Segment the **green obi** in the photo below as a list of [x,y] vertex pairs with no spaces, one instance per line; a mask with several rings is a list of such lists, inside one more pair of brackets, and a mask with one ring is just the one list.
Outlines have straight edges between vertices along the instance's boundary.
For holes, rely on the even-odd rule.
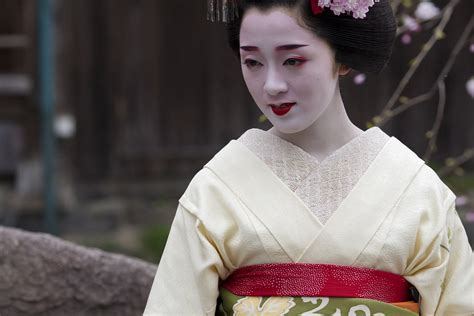
[[355,298],[303,297],[275,296],[269,297],[247,296],[238,296],[221,287],[220,296],[216,311],[216,315],[223,316],[281,316],[279,315],[292,316],[355,316],[415,316],[419,314],[392,304],[368,299]]

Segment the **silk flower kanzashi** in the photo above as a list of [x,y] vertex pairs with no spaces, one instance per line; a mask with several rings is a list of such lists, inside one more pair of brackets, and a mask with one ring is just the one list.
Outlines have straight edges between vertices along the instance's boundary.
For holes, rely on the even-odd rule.
[[[361,19],[365,18],[369,8],[373,6],[375,2],[379,2],[379,0],[310,0],[311,10],[314,15],[320,15],[323,11],[325,7],[332,11],[334,15],[347,14],[357,19]],[[208,0],[208,12],[207,19],[213,22],[217,21],[228,22],[232,21],[238,15],[237,4],[238,0]]]
[[[379,2],[379,0],[311,0],[312,8],[316,6],[312,4],[317,2],[319,7],[323,8],[328,7],[335,15],[346,14],[350,15],[353,17],[358,19],[362,19],[366,17],[366,13],[370,10],[368,9],[373,6],[375,2]],[[315,12],[313,9],[313,13],[316,14]]]

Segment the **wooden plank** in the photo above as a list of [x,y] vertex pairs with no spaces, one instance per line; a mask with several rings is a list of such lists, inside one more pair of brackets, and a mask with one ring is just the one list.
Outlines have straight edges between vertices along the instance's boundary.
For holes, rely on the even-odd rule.
[[32,80],[30,76],[23,74],[0,74],[0,95],[19,95],[24,96],[29,95],[32,90]]
[[0,121],[0,174],[4,174],[9,173],[14,174],[20,159],[21,152],[23,145],[23,137],[22,130],[19,125],[11,123],[5,123]]
[[156,159],[200,159],[206,157],[210,157],[219,151],[220,147],[213,145],[186,145],[182,146],[172,146],[160,148],[155,148],[143,150],[142,146],[138,148],[129,147],[125,150],[120,153],[120,157],[128,159],[134,159],[147,158],[152,157]]
[[30,45],[30,41],[28,36],[21,34],[9,34],[7,35],[0,35],[0,49],[19,49],[28,48]]

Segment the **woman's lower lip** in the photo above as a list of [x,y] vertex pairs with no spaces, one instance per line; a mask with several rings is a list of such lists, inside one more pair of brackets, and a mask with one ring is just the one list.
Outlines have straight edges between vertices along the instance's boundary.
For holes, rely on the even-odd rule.
[[296,103],[289,103],[279,107],[275,106],[271,106],[273,113],[279,116],[282,116],[288,113],[295,104]]

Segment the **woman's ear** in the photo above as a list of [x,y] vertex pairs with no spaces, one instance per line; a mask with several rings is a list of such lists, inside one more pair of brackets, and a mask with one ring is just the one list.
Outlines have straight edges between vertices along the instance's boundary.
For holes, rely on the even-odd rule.
[[351,71],[352,69],[347,66],[343,64],[341,64],[339,68],[338,73],[340,76],[344,76],[348,75]]

